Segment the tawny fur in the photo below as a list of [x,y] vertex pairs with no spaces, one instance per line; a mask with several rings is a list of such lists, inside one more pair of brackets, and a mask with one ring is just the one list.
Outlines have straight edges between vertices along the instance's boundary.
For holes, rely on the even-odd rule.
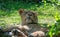
[[36,31],[32,33],[31,32],[30,36],[35,37],[45,37],[45,33],[42,31]]
[[[41,36],[41,37],[45,34],[45,31],[46,33],[48,29],[39,25],[38,23],[37,12],[29,10],[20,9],[19,12],[19,13],[21,17],[23,27],[25,25],[26,25],[30,28],[29,33],[32,33],[34,36],[36,33],[36,36],[33,37],[37,37],[37,34],[38,34],[38,37]],[[44,31],[44,32],[40,32],[40,31]],[[36,32],[35,33],[35,31],[36,31]],[[38,33],[38,32],[39,32],[40,33]],[[41,34],[43,35],[40,35]],[[44,35],[44,37],[45,37],[45,36]]]
[[43,27],[38,24],[37,12],[29,10],[20,9],[19,12],[20,15],[22,20],[22,25],[26,25],[30,28],[30,32],[38,31],[42,30],[40,31],[46,31],[46,28]]
[[14,29],[10,32],[12,32],[12,37],[27,37],[27,35],[20,30],[18,29]]
[[20,25],[6,25],[6,27],[1,30],[4,32],[9,32],[13,30],[13,29],[17,29],[24,33],[27,37],[28,35],[29,27],[25,25],[24,26]]
[[38,23],[37,13],[34,11],[27,10],[21,9],[19,11],[20,17],[21,15],[22,25],[30,24],[35,23],[33,24]]

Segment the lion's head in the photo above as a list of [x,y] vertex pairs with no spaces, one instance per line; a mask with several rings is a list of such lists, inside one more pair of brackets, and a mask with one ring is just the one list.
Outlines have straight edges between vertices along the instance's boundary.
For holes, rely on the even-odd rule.
[[22,23],[25,24],[36,24],[38,21],[37,17],[37,13],[34,11],[21,9],[19,11],[20,16],[21,14]]

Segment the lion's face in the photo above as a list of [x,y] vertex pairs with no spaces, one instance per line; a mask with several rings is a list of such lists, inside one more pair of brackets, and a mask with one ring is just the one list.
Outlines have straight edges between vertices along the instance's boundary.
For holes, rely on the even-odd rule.
[[37,23],[38,19],[37,21],[37,13],[33,11],[24,10],[20,10],[19,13],[21,16],[23,23],[29,24],[33,24]]

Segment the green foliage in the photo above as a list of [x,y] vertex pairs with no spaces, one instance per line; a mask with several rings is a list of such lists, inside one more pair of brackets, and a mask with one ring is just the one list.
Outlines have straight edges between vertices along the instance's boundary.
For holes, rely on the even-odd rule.
[[52,23],[51,27],[48,33],[49,36],[50,34],[50,37],[52,37],[56,36],[57,37],[60,32],[60,15],[59,17],[58,12],[56,12],[55,17],[55,21],[56,19],[55,23]]

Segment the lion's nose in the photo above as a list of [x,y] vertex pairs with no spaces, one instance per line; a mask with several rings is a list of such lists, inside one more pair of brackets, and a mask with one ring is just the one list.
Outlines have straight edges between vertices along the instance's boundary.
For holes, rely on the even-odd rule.
[[29,19],[30,19],[30,16],[26,17]]

